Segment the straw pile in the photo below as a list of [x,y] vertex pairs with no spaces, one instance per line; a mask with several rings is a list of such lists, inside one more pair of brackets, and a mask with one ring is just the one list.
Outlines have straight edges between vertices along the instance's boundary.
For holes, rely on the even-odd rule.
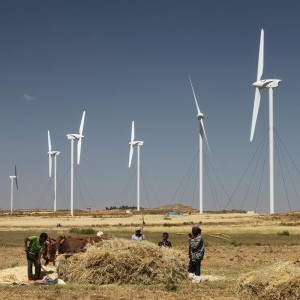
[[[0,285],[5,284],[11,284],[15,282],[21,282],[26,281],[28,280],[27,276],[27,266],[19,266],[17,267],[5,269],[0,270]],[[42,270],[41,274],[44,276],[48,276],[53,279],[57,278],[56,270],[54,266],[50,265],[49,264],[48,266],[43,268],[47,270],[46,271]]]
[[58,265],[57,270],[59,277],[66,281],[81,283],[88,283],[100,285],[105,284],[119,283],[134,284],[155,284],[160,283],[164,284],[171,283],[175,283],[187,278],[187,270],[186,258],[179,252],[173,249],[161,248],[154,244],[146,241],[140,242],[135,242],[122,239],[112,239],[103,241],[103,243],[96,245],[89,245],[86,252],[76,254],[70,257],[59,256],[57,261]]
[[268,300],[291,299],[300,299],[300,267],[299,262],[291,263],[293,262],[278,262],[268,267],[262,268],[256,271],[249,272],[241,277],[238,282],[238,294],[241,299],[264,299]]

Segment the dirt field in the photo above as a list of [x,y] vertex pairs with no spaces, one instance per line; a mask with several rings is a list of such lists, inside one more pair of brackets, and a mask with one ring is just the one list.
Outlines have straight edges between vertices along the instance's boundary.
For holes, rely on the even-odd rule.
[[145,224],[144,229],[148,241],[156,243],[161,239],[161,234],[165,231],[169,232],[174,248],[187,254],[187,235],[190,231],[192,223],[200,223],[203,231],[203,235],[206,245],[206,252],[202,267],[202,276],[209,280],[204,283],[192,283],[186,282],[178,284],[174,287],[162,286],[119,285],[115,284],[103,286],[88,285],[68,283],[63,286],[13,286],[10,282],[26,279],[26,262],[23,243],[24,237],[46,231],[53,237],[63,234],[74,236],[80,236],[70,232],[70,228],[89,228],[103,231],[106,237],[122,237],[130,239],[136,225],[140,225],[142,221],[142,215],[103,216],[91,215],[70,217],[47,214],[43,215],[36,214],[30,215],[8,215],[0,212],[0,250],[1,254],[0,269],[0,299],[34,299],[38,298],[49,299],[191,299],[239,299],[237,292],[237,281],[240,276],[248,272],[271,264],[275,262],[300,261],[300,213],[273,215],[274,216],[241,213],[213,214],[175,216],[171,219],[167,219],[162,215],[144,215]]

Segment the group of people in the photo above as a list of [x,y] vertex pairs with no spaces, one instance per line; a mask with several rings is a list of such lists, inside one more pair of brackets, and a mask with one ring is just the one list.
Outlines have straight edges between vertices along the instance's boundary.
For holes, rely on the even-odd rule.
[[[140,241],[145,240],[145,236],[142,232],[142,228],[140,227],[136,227],[135,231],[136,232],[132,235],[131,240],[136,241]],[[172,244],[169,240],[168,242],[169,234],[166,232],[164,232],[162,236],[162,242],[161,240],[158,244],[158,246],[163,247],[171,248],[172,246]]]
[[[41,259],[43,252],[44,252],[48,237],[47,233],[43,232],[38,236],[34,236],[26,237],[24,240],[25,251],[27,259],[28,271],[28,280],[36,280],[41,279]],[[192,273],[199,276],[201,271],[201,261],[203,260],[205,249],[204,243],[201,234],[201,229],[199,225],[194,225],[192,228],[191,233],[189,233],[189,264],[188,269],[189,273]],[[131,239],[134,241],[141,241],[146,239],[142,231],[142,227],[136,227],[135,233],[133,234]],[[171,248],[172,244],[169,240],[169,234],[165,231],[162,236],[162,240],[158,244],[159,247],[164,247]],[[33,265],[35,269],[35,274],[33,274]]]
[[[192,227],[191,233],[189,233],[189,264],[188,269],[189,273],[196,274],[194,275],[200,276],[201,270],[201,262],[204,258],[205,248],[203,240],[201,234],[201,227],[197,224]],[[164,232],[162,236],[162,241],[159,242],[157,246],[171,248],[173,244],[168,240],[169,236],[168,232]],[[145,240],[145,236],[142,232],[142,227],[136,227],[136,230],[131,239],[134,241],[140,241]]]

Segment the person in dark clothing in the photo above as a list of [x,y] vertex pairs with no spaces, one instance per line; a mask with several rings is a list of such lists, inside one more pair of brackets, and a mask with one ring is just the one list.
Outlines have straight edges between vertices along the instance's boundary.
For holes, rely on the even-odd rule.
[[[24,239],[25,249],[26,254],[27,258],[28,268],[28,280],[36,280],[40,279],[41,275],[41,264],[40,260],[43,252],[45,248],[45,243],[49,236],[45,233],[41,233],[39,237],[37,236],[31,236]],[[35,268],[35,273],[33,276],[32,270],[33,264]]]
[[189,264],[188,269],[189,273],[192,273],[198,276],[200,276],[201,270],[201,262],[203,259],[205,251],[205,248],[203,240],[201,236],[201,229],[199,225],[194,225],[192,228],[192,233],[189,234]]
[[169,240],[168,242],[169,234],[166,232],[164,232],[162,238],[164,239],[158,243],[158,246],[163,247],[171,248],[172,246],[172,244]]

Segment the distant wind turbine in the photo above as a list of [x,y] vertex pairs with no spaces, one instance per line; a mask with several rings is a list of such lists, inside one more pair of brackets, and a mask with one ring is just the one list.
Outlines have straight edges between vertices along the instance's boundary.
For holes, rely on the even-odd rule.
[[81,121],[78,134],[67,134],[67,137],[70,141],[71,139],[71,186],[70,190],[71,210],[71,216],[73,216],[74,215],[73,210],[73,190],[74,184],[73,186],[74,170],[74,141],[77,141],[77,162],[78,166],[80,162],[81,150],[81,146],[83,135],[83,131],[85,116],[85,110],[82,115]]
[[48,131],[48,147],[49,165],[49,176],[51,179],[52,165],[52,159],[54,156],[54,210],[56,213],[57,207],[57,193],[56,189],[57,185],[57,175],[56,177],[57,169],[57,157],[60,153],[59,151],[53,150],[52,149],[50,133],[49,129]]
[[13,211],[13,190],[14,182],[15,180],[16,187],[18,191],[18,179],[16,166],[15,164],[14,175],[9,176],[9,177],[11,181],[11,214]]
[[134,148],[137,148],[137,211],[140,211],[140,145],[141,147],[144,143],[144,141],[135,141],[135,128],[134,121],[132,121],[132,127],[131,134],[131,138],[129,143],[130,147],[129,158],[129,162],[128,166],[130,169],[134,150]]
[[273,88],[277,88],[281,79],[268,79],[262,80],[261,78],[263,73],[264,61],[264,30],[262,29],[261,31],[259,53],[258,62],[257,80],[253,84],[255,87],[255,95],[253,112],[251,129],[250,138],[250,143],[253,139],[256,123],[260,102],[260,90],[267,88],[269,89],[269,166],[270,188],[270,214],[274,214],[274,152],[273,147],[274,149],[273,119]]
[[205,138],[209,153],[210,153],[210,150],[205,130],[204,125],[203,118],[204,120],[204,115],[200,110],[194,90],[191,78],[189,75],[189,79],[193,94],[197,110],[197,118],[199,121],[199,207],[199,213],[202,214],[203,212],[203,138]]

